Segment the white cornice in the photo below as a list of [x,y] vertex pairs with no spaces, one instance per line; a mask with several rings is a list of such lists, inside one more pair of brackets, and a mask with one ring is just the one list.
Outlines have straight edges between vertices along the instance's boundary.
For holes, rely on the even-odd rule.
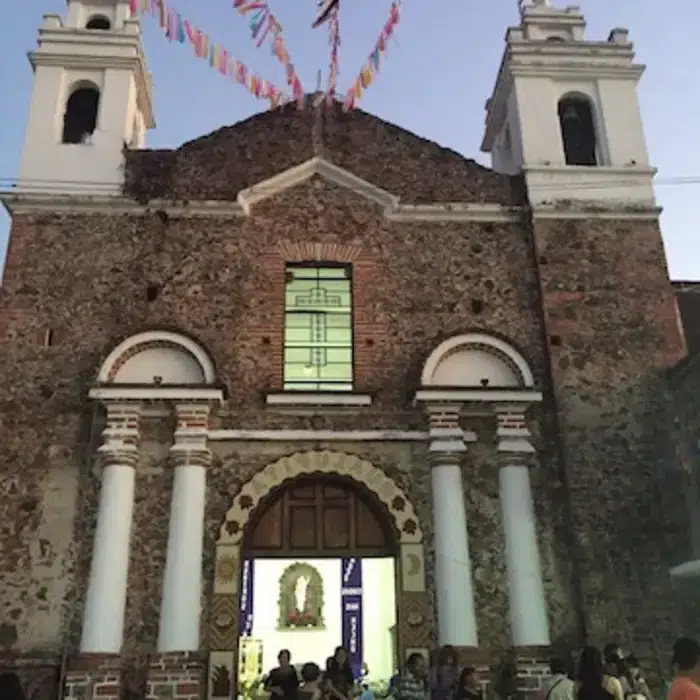
[[176,401],[208,402],[223,403],[223,390],[213,387],[181,387],[151,386],[150,387],[117,385],[112,386],[100,385],[89,390],[89,398],[96,401],[109,403],[116,402],[153,402]]
[[610,202],[593,203],[577,202],[572,205],[568,203],[539,205],[532,208],[532,220],[611,220],[657,221],[662,213],[662,208],[655,206],[631,208],[623,203],[617,204]]
[[363,430],[345,431],[319,430],[244,430],[221,429],[217,430],[210,430],[208,436],[211,441],[241,441],[328,442],[336,441],[349,442],[427,442],[430,438],[430,433],[420,431],[386,430],[362,431]]
[[161,211],[174,218],[212,217],[217,218],[233,218],[252,215],[255,204],[305,182],[316,175],[338,186],[349,190],[380,206],[385,217],[391,222],[450,222],[503,223],[520,221],[526,209],[522,207],[462,202],[441,202],[429,204],[401,204],[398,197],[321,158],[317,157],[241,191],[236,202],[213,201],[195,201],[151,200],[144,205],[120,194],[87,194],[90,183],[85,183],[86,192],[81,194],[42,191],[38,188],[15,188],[0,193],[0,199],[10,214],[32,214],[101,215],[118,214],[139,216]]
[[537,403],[542,401],[542,393],[531,389],[505,388],[501,389],[455,388],[424,387],[416,392],[413,400],[414,405],[427,403],[432,404],[448,403],[453,404],[510,404],[517,405]]
[[586,63],[582,64],[561,62],[561,63],[548,62],[543,60],[530,62],[519,60],[515,60],[509,63],[509,73],[515,77],[547,77],[555,79],[568,78],[593,80],[616,80],[625,79],[639,81],[645,70],[645,66],[636,64],[615,66],[604,63]]
[[163,211],[170,216],[180,218],[210,217],[215,218],[238,218],[246,216],[240,206],[234,202],[207,200],[184,202],[157,199],[151,200],[146,204],[141,204],[130,198],[119,195],[92,195],[88,194],[72,195],[57,193],[52,194],[39,192],[12,190],[0,193],[0,200],[11,215],[31,214],[35,215],[46,214],[81,215],[124,215],[141,216]]
[[258,183],[238,193],[238,202],[246,213],[250,213],[252,206],[264,200],[282,193],[290,188],[300,185],[316,175],[337,186],[352,191],[361,197],[377,204],[386,211],[395,211],[399,205],[399,198],[371,183],[319,157],[314,157],[273,177]]

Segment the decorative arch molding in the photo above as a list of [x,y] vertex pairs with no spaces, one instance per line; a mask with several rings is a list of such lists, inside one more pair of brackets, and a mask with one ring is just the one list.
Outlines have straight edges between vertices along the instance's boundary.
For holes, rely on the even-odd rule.
[[208,698],[212,700],[220,696],[216,689],[222,685],[222,678],[228,679],[228,689],[236,675],[240,624],[240,583],[244,552],[242,548],[246,527],[251,521],[255,508],[274,490],[298,477],[319,474],[333,474],[346,477],[371,491],[384,505],[394,525],[398,541],[397,573],[398,643],[401,656],[411,651],[427,652],[433,633],[432,604],[426,585],[423,533],[414,507],[402,489],[379,468],[355,455],[329,451],[309,451],[290,455],[270,464],[255,475],[242,487],[225,516],[216,545],[215,567],[208,639],[210,653]]
[[373,464],[354,455],[328,451],[309,451],[285,457],[267,466],[244,485],[228,511],[221,527],[218,545],[240,545],[247,525],[255,508],[271,491],[287,481],[303,475],[317,474],[334,474],[347,477],[369,489],[385,505],[394,525],[400,543],[422,543],[423,537],[418,518],[412,505],[401,488]]
[[119,373],[124,367],[128,361],[147,351],[160,350],[170,351],[171,358],[176,359],[178,355],[182,358],[187,358],[191,367],[196,367],[200,376],[200,382],[192,381],[193,377],[186,377],[183,370],[183,381],[169,383],[195,383],[213,385],[216,381],[216,371],[214,363],[206,350],[193,340],[181,334],[169,331],[153,330],[134,335],[126,339],[113,349],[101,365],[98,376],[98,383],[103,384],[119,384]]
[[[532,389],[535,385],[534,376],[527,361],[513,346],[501,339],[485,333],[474,332],[451,337],[443,342],[432,351],[424,365],[421,377],[422,387],[446,386],[445,382],[440,380],[440,371],[445,369],[448,363],[455,365],[460,364],[466,368],[471,361],[479,360],[487,374],[500,379],[502,387],[505,380],[516,387]],[[483,388],[479,383],[465,383],[465,387]]]

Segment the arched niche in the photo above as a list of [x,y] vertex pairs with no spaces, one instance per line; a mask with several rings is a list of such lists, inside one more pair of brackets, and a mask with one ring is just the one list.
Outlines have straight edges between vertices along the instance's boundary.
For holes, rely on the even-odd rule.
[[165,331],[151,331],[132,336],[121,343],[110,353],[101,366],[98,377],[99,384],[128,385],[178,386],[189,385],[197,386],[214,384],[216,380],[216,372],[214,364],[207,351],[191,339],[177,333]]
[[296,629],[321,629],[325,628],[324,611],[324,597],[323,578],[315,567],[305,562],[297,562],[284,569],[279,581],[278,615],[277,630],[286,631],[292,631]]
[[89,17],[89,18],[85,25],[86,29],[92,30],[103,31],[107,31],[111,30],[112,25],[110,19],[104,15],[97,14]]
[[100,90],[94,83],[84,82],[73,86],[66,103],[63,120],[62,143],[67,144],[80,144],[87,143],[97,128],[100,98]]
[[421,381],[423,387],[478,388],[534,388],[534,377],[528,364],[521,354],[505,341],[486,334],[472,333],[453,337],[440,344],[430,355],[424,365]]
[[566,165],[583,166],[592,167],[598,165],[598,148],[595,123],[595,111],[592,101],[588,96],[578,93],[570,93],[565,95],[559,100],[557,108],[565,161]]

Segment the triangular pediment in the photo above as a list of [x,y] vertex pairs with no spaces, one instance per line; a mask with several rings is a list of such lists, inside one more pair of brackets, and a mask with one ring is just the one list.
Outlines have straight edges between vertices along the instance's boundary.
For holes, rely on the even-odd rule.
[[270,178],[261,181],[239,192],[237,198],[238,202],[245,213],[249,214],[252,207],[258,203],[282,193],[289,189],[304,183],[313,177],[317,176],[336,186],[347,190],[381,207],[384,212],[389,213],[397,209],[399,204],[399,198],[377,186],[330,162],[321,157],[314,157],[299,165],[292,167]]

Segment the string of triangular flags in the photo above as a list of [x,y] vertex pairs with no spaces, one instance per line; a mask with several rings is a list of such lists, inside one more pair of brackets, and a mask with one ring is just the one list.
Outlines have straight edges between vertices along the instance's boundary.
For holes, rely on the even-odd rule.
[[[256,98],[268,100],[271,109],[290,101],[296,101],[300,109],[304,106],[305,96],[304,89],[289,55],[284,38],[282,26],[270,9],[265,0],[233,0],[233,6],[241,15],[249,15],[249,24],[252,37],[259,49],[269,39],[273,55],[285,66],[287,84],[291,94],[285,93],[269,81],[249,70],[247,66],[218,44],[211,41],[210,37],[163,0],[130,0],[131,14],[135,16],[149,15],[156,18],[167,39],[182,44],[190,43],[197,58],[208,60],[209,65],[243,86]],[[391,6],[390,14],[372,50],[346,95],[343,106],[345,110],[352,110],[378,73],[389,42],[400,19],[401,0],[394,0]],[[329,104],[336,98],[340,40],[339,12],[340,0],[321,0],[317,17],[311,26],[315,28],[328,23],[330,58],[327,94]]]
[[363,93],[373,82],[380,69],[383,57],[386,52],[389,41],[393,35],[394,31],[400,20],[400,14],[401,0],[396,0],[391,4],[390,14],[375,44],[373,49],[346,95],[343,106],[345,110],[350,110],[355,108]]
[[273,83],[250,71],[246,65],[235,58],[230,52],[211,40],[208,34],[199,29],[163,0],[130,0],[130,8],[132,16],[152,16],[157,20],[167,39],[172,42],[191,45],[197,58],[208,60],[210,66],[244,87],[256,98],[269,101],[270,110],[291,99],[278,88]]
[[249,25],[252,37],[259,49],[267,39],[271,40],[272,53],[285,67],[287,82],[293,97],[298,103],[303,108],[304,96],[304,89],[299,79],[286,47],[282,26],[270,9],[267,3],[263,0],[233,0],[233,6],[240,14],[249,16]]

